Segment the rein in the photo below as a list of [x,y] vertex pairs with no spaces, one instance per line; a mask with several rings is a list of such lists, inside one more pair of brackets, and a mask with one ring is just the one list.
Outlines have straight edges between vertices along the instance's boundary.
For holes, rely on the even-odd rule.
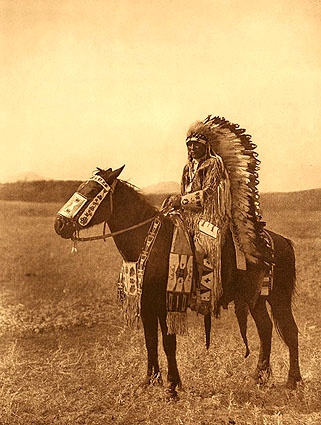
[[[124,229],[106,234],[105,233],[101,235],[89,237],[81,237],[74,235],[71,239],[74,241],[84,242],[89,241],[99,240],[103,239],[104,240],[111,237],[119,235],[143,226],[144,225],[153,221],[156,216],[154,216],[148,219]],[[104,232],[105,230],[106,221],[104,224]],[[76,232],[79,233],[79,231]]]

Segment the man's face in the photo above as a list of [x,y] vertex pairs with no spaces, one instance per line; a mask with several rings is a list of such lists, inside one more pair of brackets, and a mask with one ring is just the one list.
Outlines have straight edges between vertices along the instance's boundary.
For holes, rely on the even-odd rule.
[[190,141],[187,143],[187,147],[188,153],[192,158],[193,159],[198,160],[202,158],[205,155],[206,151],[206,145],[202,143],[195,141]]

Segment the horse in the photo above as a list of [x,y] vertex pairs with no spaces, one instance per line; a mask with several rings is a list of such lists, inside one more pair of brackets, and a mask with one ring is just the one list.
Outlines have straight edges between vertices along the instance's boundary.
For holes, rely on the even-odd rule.
[[[161,226],[147,261],[143,282],[141,297],[141,315],[147,352],[147,372],[143,381],[144,385],[162,381],[158,359],[158,323],[161,329],[163,346],[167,360],[167,378],[168,384],[166,388],[170,398],[178,398],[177,388],[182,384],[176,360],[176,335],[169,333],[166,320],[166,292],[173,225],[172,220],[154,207],[138,189],[129,183],[118,178],[124,166],[116,170],[98,168],[93,177],[81,184],[66,206],[68,214],[58,213],[55,219],[54,228],[57,234],[66,239],[74,239],[81,229],[104,223],[104,233],[101,238],[106,238],[105,227],[107,223],[116,246],[124,260],[128,262],[136,262],[139,257],[152,220],[157,216],[161,219]],[[295,258],[292,243],[284,237],[276,233],[268,231],[273,241],[274,249],[274,286],[266,297],[258,294],[254,303],[249,300],[253,294],[253,288],[257,288],[258,279],[262,278],[262,264],[250,266],[246,270],[238,271],[234,292],[231,298],[235,304],[235,312],[238,319],[243,339],[247,346],[246,325],[248,311],[250,312],[256,325],[260,341],[260,350],[256,370],[254,375],[257,383],[264,383],[271,374],[270,357],[272,333],[272,322],[267,310],[267,301],[270,305],[273,319],[279,333],[288,348],[290,361],[286,387],[294,389],[301,379],[298,349],[298,330],[292,311],[292,298],[295,291]],[[205,316],[205,324],[209,318]]]

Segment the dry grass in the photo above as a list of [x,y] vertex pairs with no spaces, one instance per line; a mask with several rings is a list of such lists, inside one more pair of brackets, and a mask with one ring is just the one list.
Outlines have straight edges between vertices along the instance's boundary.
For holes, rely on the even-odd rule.
[[[202,318],[189,314],[189,337],[178,337],[178,362],[183,383],[179,402],[166,402],[163,389],[157,386],[143,390],[140,384],[146,370],[146,354],[142,330],[132,331],[123,328],[116,302],[115,285],[121,260],[112,242],[95,242],[80,245],[77,256],[70,253],[71,243],[56,236],[53,230],[53,219],[60,205],[11,202],[1,202],[1,227],[0,250],[2,260],[0,296],[0,425],[80,424],[97,425],[175,424],[180,425],[235,424],[266,425],[321,424],[321,357],[320,336],[321,317],[319,313],[321,298],[319,287],[321,244],[321,214],[315,212],[310,214],[266,213],[269,227],[294,239],[297,253],[299,294],[296,299],[295,314],[300,330],[301,367],[305,385],[294,391],[288,391],[284,388],[288,367],[287,349],[275,334],[272,349],[273,378],[265,388],[258,388],[251,380],[258,356],[258,339],[252,320],[249,325],[250,356],[246,361],[232,307],[223,313],[222,318],[214,323],[212,348],[207,353],[205,349]],[[160,347],[160,358],[164,379],[166,376],[166,359]]]

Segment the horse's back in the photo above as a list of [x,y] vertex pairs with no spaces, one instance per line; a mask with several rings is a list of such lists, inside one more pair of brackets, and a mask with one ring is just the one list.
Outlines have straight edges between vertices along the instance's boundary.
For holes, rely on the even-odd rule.
[[294,247],[293,242],[289,239],[279,234],[269,230],[267,230],[268,234],[271,236],[273,243],[274,259],[274,263],[276,267],[281,268],[291,268],[295,267],[295,258]]

